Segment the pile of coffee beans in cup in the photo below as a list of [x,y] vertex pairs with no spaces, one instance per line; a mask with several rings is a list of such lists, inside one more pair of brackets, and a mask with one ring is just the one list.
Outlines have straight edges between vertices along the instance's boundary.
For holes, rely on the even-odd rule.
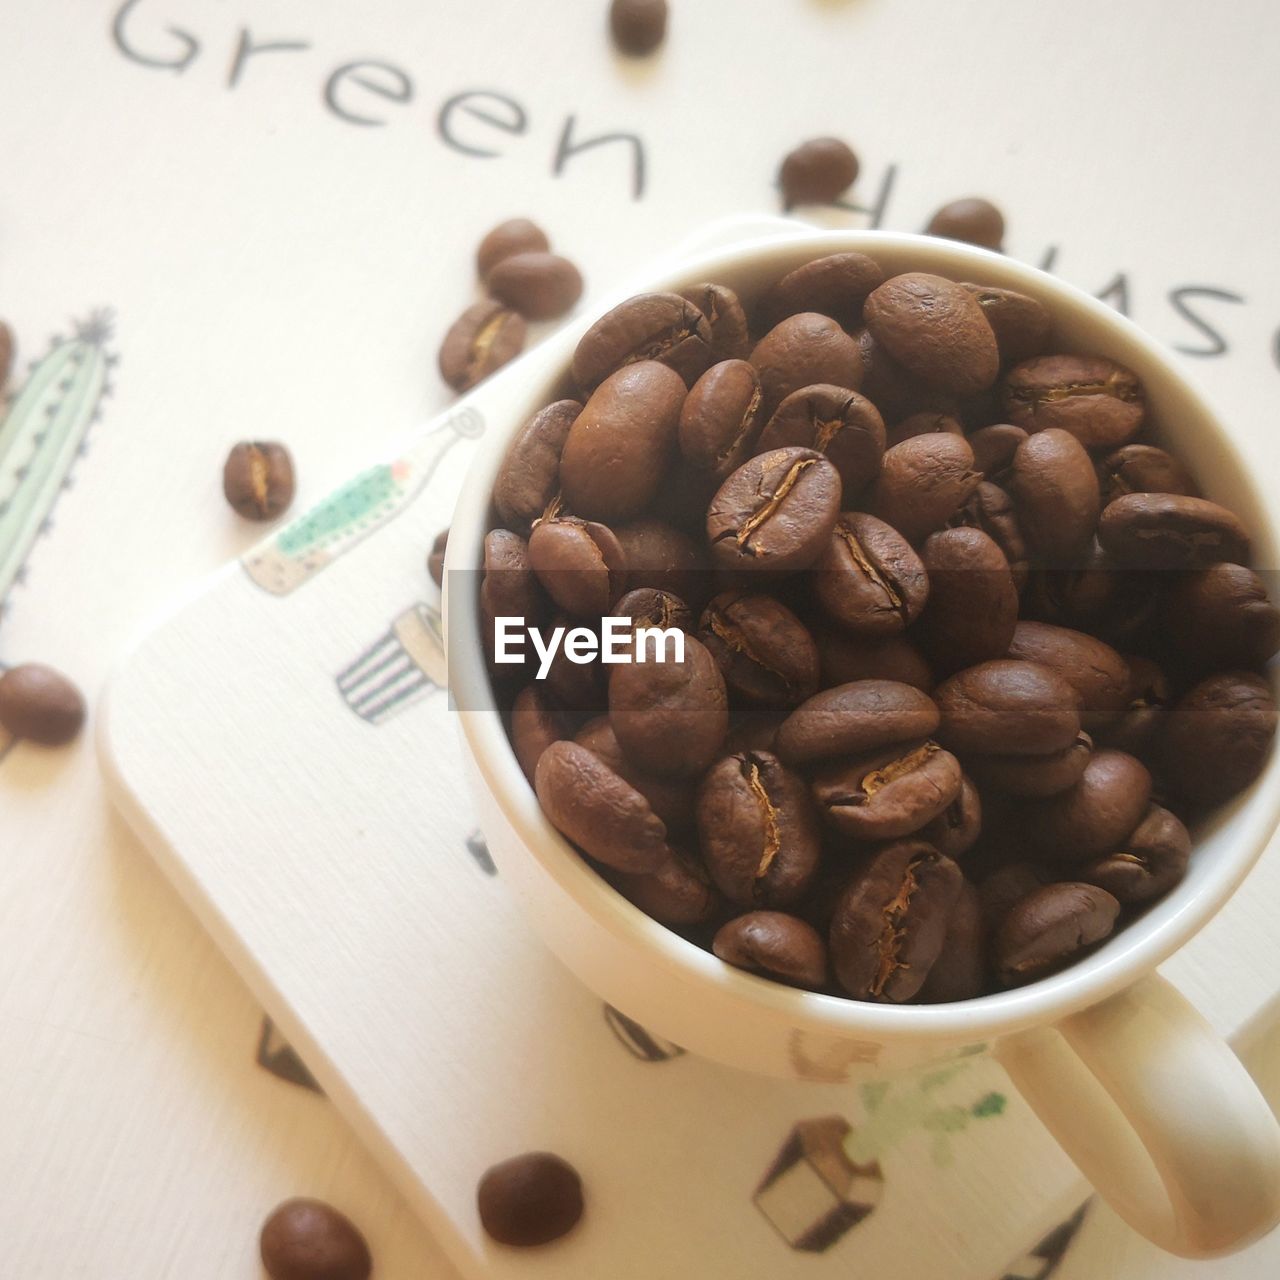
[[[1167,448],[1138,377],[1106,354],[1065,349],[1043,304],[1016,291],[914,271],[889,276],[873,258],[848,251],[801,264],[745,304],[729,286],[711,283],[628,299],[584,332],[558,396],[518,430],[495,483],[479,598],[493,681],[516,755],[549,820],[631,903],[733,966],[803,988],[877,1002],[951,1002],[1034,981],[1084,956],[1180,882],[1193,852],[1191,830],[1256,779],[1270,754],[1278,715],[1264,667],[1280,645],[1280,626],[1239,516],[1203,495],[1197,477]],[[498,618],[539,629],[538,650],[498,645]]]

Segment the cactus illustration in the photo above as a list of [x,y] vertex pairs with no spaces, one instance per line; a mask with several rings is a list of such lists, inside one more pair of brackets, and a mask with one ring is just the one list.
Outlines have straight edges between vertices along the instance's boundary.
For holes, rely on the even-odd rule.
[[49,529],[52,510],[60,493],[70,486],[72,465],[85,449],[85,438],[91,424],[99,417],[101,400],[110,393],[109,372],[119,358],[106,348],[112,332],[110,311],[100,310],[75,326],[71,338],[55,340],[46,356],[34,363],[24,385],[12,401],[0,425],[0,603],[4,600],[13,584],[22,579],[25,563],[38,536]]

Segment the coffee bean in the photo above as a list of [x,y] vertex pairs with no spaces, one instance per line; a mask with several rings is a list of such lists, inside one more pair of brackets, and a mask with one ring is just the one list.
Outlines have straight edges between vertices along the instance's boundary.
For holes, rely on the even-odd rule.
[[1046,754],[966,754],[964,763],[983,787],[1012,796],[1041,798],[1056,795],[1076,785],[1081,778],[1092,756],[1093,742],[1089,735],[1081,731],[1067,748]]
[[862,376],[862,359],[855,341],[831,318],[814,312],[802,312],[783,319],[765,334],[752,350],[750,360],[759,373],[765,415],[769,418],[788,395],[810,386],[829,385],[856,391]]
[[1169,681],[1156,663],[1145,657],[1130,654],[1125,656],[1129,674],[1125,706],[1120,715],[1110,724],[1096,733],[1098,745],[1115,748],[1146,761],[1152,744],[1163,723],[1171,697]]
[[939,276],[916,272],[893,276],[871,293],[864,306],[868,331],[904,369],[938,389],[957,395],[969,395],[993,385],[999,371],[999,355],[994,334],[976,298],[962,287]]
[[746,314],[738,295],[725,285],[706,283],[678,291],[680,296],[694,305],[706,318],[710,331],[710,353],[712,361],[719,362],[734,359],[745,359],[751,348],[750,330]]
[[1160,493],[1131,493],[1115,499],[1105,507],[1098,525],[1098,535],[1103,547],[1123,566],[1142,569],[1200,569],[1221,561],[1247,565],[1250,555],[1250,539],[1238,517],[1226,508],[1205,499]]
[[803,897],[815,877],[821,853],[821,839],[816,812],[803,779],[768,752],[752,752],[722,758],[705,774],[697,800],[697,825],[706,865],[718,888],[729,901],[739,906],[777,908],[793,905]]
[[1054,568],[1066,567],[1087,548],[1099,521],[1100,502],[1097,478],[1087,452],[1077,439],[1067,432],[1051,427],[1038,432],[1019,445],[1014,456],[1009,484],[1023,533],[1032,550]]
[[1152,791],[1150,772],[1135,758],[1114,750],[1095,751],[1076,786],[1049,798],[1026,802],[1027,843],[1057,864],[1076,865],[1098,858],[1122,845],[1146,814]]
[[1010,910],[997,933],[994,945],[995,970],[1003,986],[1019,986],[1046,976],[1067,965],[1113,932],[1121,906],[1107,891],[1090,884],[1064,882],[1044,886],[1025,897]]
[[655,920],[673,926],[694,926],[706,924],[722,911],[724,904],[712,885],[704,867],[677,852],[668,864],[649,876],[617,876],[618,888],[628,900]]
[[962,776],[958,760],[935,742],[925,741],[898,746],[858,758],[833,762],[822,767],[813,780],[813,794],[825,823],[840,834],[862,841],[882,841],[913,834],[942,814],[960,795]]
[[971,779],[962,775],[960,790],[955,798],[940,815],[919,829],[918,837],[930,844],[945,856],[957,860],[972,848],[981,834],[982,822],[982,807],[980,793]]
[[1001,252],[1005,227],[1003,215],[995,205],[982,197],[968,197],[954,200],[939,208],[931,218],[925,230],[926,234],[960,241]]
[[968,753],[979,755],[1006,754],[1045,755],[1071,747],[1080,731],[1078,696],[1072,686],[1050,669],[1031,662],[1003,659],[985,662],[958,672],[938,686],[933,696],[940,712],[939,741],[963,757]]
[[[547,693],[558,703],[580,720],[600,714],[604,710],[607,699],[607,685],[606,668],[598,658],[585,663],[575,662],[569,658],[566,646],[562,645],[555,653],[544,681]],[[552,634],[558,626],[563,628],[565,634],[577,626],[582,626],[582,621],[564,613],[555,612],[547,624]],[[590,631],[599,639],[599,627],[588,627]],[[534,663],[528,662],[526,669],[528,674]]]
[[445,558],[449,531],[447,527],[437,534],[428,557],[427,565],[429,574],[438,587],[443,587],[443,578]]
[[641,587],[627,592],[613,605],[613,616],[630,618],[634,627],[647,627],[668,630],[674,628],[688,632],[694,629],[695,619],[688,605],[673,593],[650,587]]
[[513,750],[527,779],[533,784],[537,763],[548,746],[572,736],[568,719],[541,687],[531,684],[522,689],[513,701],[510,718],[510,734]]
[[941,434],[908,439],[885,452],[880,476],[872,488],[869,504],[872,511],[895,528],[913,545],[944,525],[974,492],[981,481],[981,475],[972,469],[973,455],[967,441],[957,435]]
[[570,741],[558,741],[544,748],[535,771],[535,788],[540,804],[550,823],[593,858],[622,872],[643,874],[655,872],[672,857],[666,841],[666,827],[645,798],[587,748]]
[[481,1178],[477,1188],[477,1207],[482,1226],[490,1237],[501,1244],[520,1247],[543,1245],[563,1237],[577,1225],[585,1211],[581,1178],[573,1166],[558,1155],[545,1152],[531,1152],[509,1158],[489,1168]]
[[1010,370],[1002,385],[1002,402],[1009,421],[1033,433],[1049,428],[1063,429],[1077,438],[1086,449],[1115,449],[1133,439],[1144,425],[1146,409],[1143,387],[1135,373],[1104,357],[1087,355],[1047,355],[1026,360]]
[[619,51],[632,57],[642,57],[653,53],[665,39],[668,17],[668,0],[612,0],[609,13],[610,26],[614,42]]
[[817,563],[812,586],[819,602],[834,620],[854,633],[870,637],[886,637],[902,631],[919,616],[929,595],[929,580],[919,556],[896,530],[877,517],[858,512],[844,512],[839,516],[825,552]]
[[750,712],[734,717],[725,744],[724,750],[726,754],[735,755],[753,752],[765,752],[774,753],[777,731],[785,715],[785,710]]
[[584,407],[576,400],[561,400],[548,405],[533,415],[513,438],[494,484],[493,499],[500,518],[508,528],[527,536],[534,522],[545,515],[558,495],[560,482],[559,472],[561,456],[571,428]]
[[1029,436],[1026,431],[1011,424],[993,424],[973,432],[968,438],[974,457],[973,467],[988,479],[1001,483],[1004,475],[1011,467],[1017,448]]
[[923,411],[959,413],[959,401],[957,396],[929,386],[911,374],[892,358],[864,326],[852,334],[862,362],[863,372],[859,390],[873,402],[886,420],[897,421]]
[[788,209],[798,204],[833,203],[856,179],[859,169],[858,157],[844,141],[832,137],[817,137],[799,144],[784,157],[779,174],[779,184],[783,195],[784,207]]
[[735,967],[803,989],[820,990],[826,985],[826,947],[818,933],[806,922],[794,916],[774,911],[755,911],[731,920],[719,929],[711,947],[718,958]]
[[[692,780],[681,778],[661,777],[637,768],[625,755],[607,716],[601,715],[585,723],[572,738],[575,742],[591,751],[619,776],[646,799],[655,813],[666,824],[669,834],[683,833],[693,828],[697,788]],[[662,882],[670,891],[679,883],[679,875],[664,868],[653,875],[666,878]],[[662,887],[656,885],[655,893]]]
[[242,441],[231,449],[223,468],[223,489],[227,502],[240,516],[251,520],[262,521],[274,519],[286,510],[293,500],[295,485],[292,460],[286,447],[278,442],[260,441]]
[[990,538],[1003,553],[1016,590],[1021,591],[1029,576],[1028,552],[1014,504],[1009,494],[997,484],[984,480],[976,488],[971,496],[950,518],[948,523],[954,527],[968,527],[980,530]]
[[1195,663],[1220,668],[1263,666],[1280,648],[1280,611],[1268,600],[1265,583],[1254,571],[1236,564],[1221,563],[1185,576],[1172,589],[1165,608],[1166,626],[1183,653]]
[[1199,496],[1197,487],[1182,463],[1163,449],[1143,444],[1128,444],[1108,454],[1098,466],[1101,491],[1104,504],[1128,493],[1149,492]]
[[718,594],[708,605],[700,621],[700,637],[718,663],[730,691],[752,702],[786,706],[798,703],[812,695],[818,687],[818,658],[816,645],[805,626],[791,610],[771,596],[733,591]]
[[618,539],[606,525],[567,516],[557,516],[537,522],[528,541],[529,562],[541,585],[557,606],[575,617],[596,619],[609,611],[609,607],[622,593],[627,581],[628,560]]
[[852,499],[878,476],[885,449],[885,428],[879,413],[871,402],[855,392],[831,385],[818,384],[799,389],[786,396],[772,415],[759,438],[759,452],[786,447],[805,447],[824,454],[836,468],[841,480],[843,493]]
[[1171,890],[1184,877],[1191,851],[1191,838],[1185,826],[1175,815],[1156,805],[1151,805],[1145,818],[1117,850],[1083,868],[1079,873],[1082,879],[1107,891],[1125,906],[1150,902]]
[[1001,361],[1006,365],[1020,362],[1042,353],[1048,341],[1052,325],[1048,310],[1037,300],[1016,291],[964,282],[962,286],[975,297],[994,333]]
[[919,640],[937,671],[948,673],[1005,655],[1016,630],[1019,603],[1017,591],[1008,561],[999,546],[979,528],[957,527],[930,534],[922,547],[921,558],[929,583],[928,602],[920,623]]
[[866,680],[824,690],[814,695],[789,715],[778,731],[777,752],[792,767],[849,755],[865,755],[907,742],[932,737],[940,723],[939,712],[931,698],[913,686],[886,680]]
[[[535,575],[530,562],[527,541],[508,530],[497,529],[489,532],[484,539],[483,576],[480,589],[480,600],[484,643],[489,662],[493,663],[495,640],[495,625],[497,617],[513,617],[523,619],[525,625],[537,625],[545,611]],[[517,664],[495,668],[495,674],[513,678],[522,673],[523,666]]]
[[1185,693],[1169,711],[1158,747],[1158,758],[1163,771],[1178,796],[1198,805],[1219,805],[1240,792],[1260,775],[1270,755],[1277,722],[1276,705],[1267,679],[1250,672],[1224,672],[1205,679]]
[[1016,861],[1005,864],[981,881],[977,888],[984,920],[990,933],[994,932],[1017,903],[1048,883],[1046,870],[1028,862]]
[[931,410],[927,410],[909,416],[896,423],[887,433],[886,442],[891,447],[915,437],[939,434],[964,435],[964,430],[959,420],[952,415]]
[[513,218],[501,223],[485,235],[477,250],[477,272],[481,280],[486,280],[490,273],[499,262],[518,254],[547,252],[550,248],[550,241],[541,228],[527,218]]
[[492,299],[484,299],[467,308],[446,333],[439,352],[438,364],[442,379],[457,392],[467,391],[521,353],[525,343],[526,325],[522,316]]
[[695,383],[683,404],[679,424],[679,443],[682,456],[694,466],[721,482],[751,456],[765,421],[759,377],[754,367],[745,360],[731,359],[712,365]]
[[977,889],[967,881],[963,881],[950,915],[947,930],[940,953],[918,995],[919,1001],[929,1003],[946,1003],[975,998],[983,993],[986,982],[987,929]]
[[830,317],[851,330],[860,324],[865,298],[884,281],[884,275],[878,264],[864,254],[849,252],[830,255],[805,263],[788,273],[767,292],[761,303],[761,310],[769,324],[775,324],[788,316],[804,312],[816,312]]
[[1025,620],[1018,622],[1008,649],[1009,657],[1040,664],[1053,670],[1070,684],[1079,696],[1081,724],[1085,730],[1092,730],[1107,725],[1119,717],[1129,702],[1129,673],[1127,663],[1111,646],[1085,633],[1045,623]]
[[615,532],[626,559],[628,589],[649,587],[668,592],[691,604],[700,604],[707,594],[710,576],[705,552],[691,537],[673,526],[653,517],[642,517],[616,527]]
[[271,1280],[367,1280],[372,1271],[372,1259],[365,1239],[351,1221],[332,1206],[318,1200],[298,1198],[282,1202],[267,1219],[260,1232],[260,1254],[263,1265]]
[[488,288],[494,297],[530,320],[548,320],[562,315],[573,307],[582,295],[583,281],[577,267],[565,257],[545,252],[524,252],[505,257],[492,268],[487,279]]
[[609,680],[609,712],[611,724],[628,759],[638,767],[660,776],[692,776],[705,770],[718,755],[727,733],[728,707],[725,683],[715,659],[699,641],[689,635],[684,641],[684,660],[614,665]]
[[955,863],[921,841],[904,841],[882,849],[845,889],[838,900],[831,926],[829,949],[833,969],[844,990],[855,999],[899,1003],[916,997],[942,951],[954,904],[959,895],[963,877]]
[[15,737],[46,746],[63,746],[78,735],[86,716],[84,697],[70,680],[54,668],[38,663],[23,663],[0,672],[0,727]]
[[623,302],[595,322],[579,341],[573,359],[573,377],[580,388],[590,393],[615,371],[635,362],[657,361],[675,370],[690,387],[711,363],[711,331],[707,320],[697,306],[675,293],[641,294]]
[[783,572],[804,568],[813,563],[826,547],[839,512],[841,489],[839,476],[831,462],[814,450],[786,447],[753,457],[728,477],[713,498],[707,515],[706,532],[713,559],[725,568]]
[[636,515],[651,503],[661,484],[674,447],[686,389],[677,373],[654,360],[624,366],[596,388],[569,430],[559,466],[564,499],[576,514],[589,518],[622,521]]
[[827,687],[864,680],[878,679],[902,682],[927,692],[933,687],[934,679],[928,663],[915,646],[903,636],[874,639],[832,630],[820,630],[815,637],[819,654],[821,687]]

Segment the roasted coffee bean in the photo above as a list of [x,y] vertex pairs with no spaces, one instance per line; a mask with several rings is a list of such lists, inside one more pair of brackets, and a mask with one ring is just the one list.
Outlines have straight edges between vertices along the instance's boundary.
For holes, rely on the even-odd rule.
[[477,252],[477,272],[481,280],[485,280],[496,265],[503,260],[518,254],[547,252],[550,248],[549,239],[539,226],[525,218],[514,218],[503,222],[491,230],[480,243]]
[[15,737],[46,746],[64,746],[78,735],[86,716],[85,700],[77,687],[59,671],[41,663],[22,663],[0,672],[0,727]]
[[803,779],[766,751],[724,757],[709,770],[701,783],[697,803],[697,825],[708,872],[727,900],[739,906],[777,908],[797,904],[812,884],[821,857],[821,838],[816,812]]
[[1080,731],[1078,696],[1072,686],[1052,670],[1030,662],[1004,659],[982,663],[956,673],[938,686],[933,695],[942,719],[936,735],[945,746],[961,755],[1025,754],[1044,755],[1070,748]]
[[974,846],[981,834],[982,810],[980,793],[971,779],[962,775],[960,790],[956,797],[940,815],[921,828],[918,835],[945,856],[957,860]]
[[1051,428],[1037,432],[1019,445],[1014,455],[1009,483],[1023,534],[1031,549],[1054,569],[1067,567],[1087,548],[1098,525],[1100,506],[1098,480],[1085,448],[1067,431]]
[[672,856],[666,840],[667,829],[645,798],[587,748],[571,741],[558,741],[544,748],[535,771],[535,788],[540,804],[550,823],[593,858],[619,871],[644,875],[658,871]]
[[852,149],[842,140],[831,137],[817,137],[801,143],[784,157],[778,179],[786,209],[798,204],[833,203],[856,179],[859,169],[859,161]]
[[558,494],[560,460],[570,429],[584,407],[576,400],[561,400],[548,405],[533,415],[513,438],[494,484],[493,499],[499,516],[508,528],[527,536],[534,522],[547,513]]
[[1047,883],[1048,871],[1029,862],[1015,861],[1003,865],[981,881],[978,886],[979,901],[989,933],[993,933],[1016,904]]
[[719,362],[734,359],[745,359],[752,347],[748,319],[738,295],[727,286],[707,283],[680,290],[679,295],[697,307],[707,320],[710,330],[710,353],[712,361]]
[[261,1260],[270,1280],[367,1280],[372,1271],[372,1260],[366,1240],[352,1222],[335,1208],[319,1200],[298,1198],[285,1201],[275,1209],[263,1224],[259,1242]]
[[1146,412],[1145,395],[1141,382],[1132,371],[1100,355],[1045,355],[1026,360],[1011,369],[1002,383],[1002,404],[1009,421],[1033,433],[1052,427],[1072,433],[1086,449],[1115,449],[1133,439],[1144,425]]
[[837,520],[827,548],[816,567],[812,585],[818,601],[833,619],[854,633],[870,637],[885,637],[901,632],[921,614],[929,594],[929,581],[920,558],[902,535],[881,519],[861,512],[843,512]]
[[[687,831],[693,827],[697,788],[691,779],[660,777],[639,769],[628,760],[618,741],[608,717],[603,715],[587,721],[573,737],[574,741],[590,750],[621,778],[643,796],[671,834]],[[669,878],[674,884],[674,872]]]
[[753,365],[742,359],[729,359],[713,365],[696,381],[683,404],[679,424],[679,441],[681,453],[688,462],[721,482],[752,455],[765,421],[759,377]]
[[927,273],[913,272],[889,278],[868,296],[864,310],[867,327],[877,343],[908,372],[944,392],[962,396],[980,392],[994,383],[999,371],[999,355],[994,334],[975,296],[953,282]]
[[1263,666],[1280,648],[1280,612],[1267,598],[1266,587],[1261,578],[1251,570],[1237,564],[1221,563],[1185,576],[1172,589],[1165,607],[1165,625],[1183,653],[1196,663],[1219,668]]
[[809,386],[829,385],[856,390],[862,378],[862,359],[856,343],[832,318],[813,312],[801,312],[782,320],[764,335],[751,352],[750,361],[759,373],[765,414],[770,417],[788,395]]
[[925,1003],[946,1003],[975,998],[983,993],[986,981],[987,928],[977,890],[970,882],[963,881],[951,913],[942,948],[917,999]]
[[494,297],[530,320],[547,320],[561,316],[572,308],[583,294],[583,280],[576,266],[564,257],[546,252],[522,252],[504,258],[492,268],[487,278],[488,288]]
[[1171,700],[1171,692],[1168,680],[1158,665],[1149,658],[1128,654],[1125,659],[1130,672],[1125,705],[1120,715],[1109,725],[1097,732],[1098,745],[1120,750],[1146,761],[1156,735],[1162,724]]
[[555,742],[569,738],[571,734],[568,718],[539,685],[531,684],[519,692],[512,705],[510,720],[510,734],[513,750],[524,774],[533,784],[537,764],[544,750]]
[[803,989],[820,990],[826,985],[826,945],[812,926],[795,916],[773,911],[755,911],[736,918],[722,926],[713,940],[712,950],[719,959],[738,968]]
[[711,883],[705,868],[676,851],[671,861],[653,874],[644,876],[618,876],[618,889],[636,906],[658,922],[673,926],[694,926],[708,923],[723,909],[723,902]]
[[670,592],[650,587],[641,587],[627,592],[613,606],[613,616],[629,618],[635,627],[647,627],[668,630],[674,628],[688,632],[694,629],[696,620],[688,605],[679,597]]
[[753,752],[764,752],[775,753],[776,732],[785,716],[785,710],[750,712],[733,718],[724,748],[726,754],[735,755]]
[[482,1227],[491,1238],[504,1245],[523,1247],[543,1245],[563,1237],[577,1225],[584,1212],[582,1181],[578,1173],[564,1158],[548,1152],[530,1152],[510,1158],[489,1168],[477,1186],[477,1207]]
[[1108,749],[1094,752],[1076,786],[1049,798],[1027,802],[1025,817],[1028,846],[1050,858],[1055,864],[1078,866],[1114,850],[1129,837],[1147,812],[1152,790],[1151,774],[1141,762],[1123,752]]
[[[606,668],[599,658],[585,663],[573,661],[568,655],[568,646],[562,644],[553,658],[544,681],[547,693],[558,703],[576,716],[579,720],[600,714],[605,708],[607,697]],[[548,626],[552,635],[557,627],[563,627],[565,636],[583,621],[557,611],[549,620]],[[594,634],[599,637],[598,628],[588,627]],[[526,670],[533,667],[533,662],[528,662]]]
[[447,548],[447,543],[449,530],[446,528],[437,534],[428,557],[427,564],[429,575],[438,587],[443,587],[444,564]]
[[528,541],[529,562],[540,583],[556,605],[575,617],[595,620],[608,612],[611,604],[622,594],[628,579],[628,561],[619,540],[606,525],[567,516],[557,516],[537,522]]
[[719,665],[729,690],[751,702],[785,706],[797,704],[812,695],[818,687],[818,657],[816,645],[805,626],[791,610],[771,596],[731,591],[714,596],[701,617],[699,636]]
[[929,696],[913,686],[886,680],[865,680],[823,690],[810,698],[788,716],[777,732],[777,752],[784,761],[796,767],[817,761],[853,755],[865,755],[911,741],[931,738],[940,724],[938,708]]
[[782,400],[759,437],[758,450],[764,452],[783,447],[805,447],[824,454],[836,468],[841,480],[843,493],[851,498],[860,493],[879,473],[886,443],[884,423],[874,405],[863,396],[841,387],[819,384],[796,390]]
[[1104,504],[1128,493],[1147,492],[1200,496],[1197,487],[1181,461],[1159,447],[1142,444],[1128,444],[1108,454],[1098,465],[1101,492]]
[[872,488],[869,504],[872,511],[895,528],[912,544],[917,544],[929,534],[941,528],[970,497],[981,481],[981,475],[973,469],[973,454],[966,440],[958,436],[944,434],[910,438],[885,452],[880,476]]
[[1047,344],[1051,328],[1051,318],[1048,311],[1039,301],[1016,291],[968,283],[961,285],[977,299],[994,333],[1001,360],[1006,365],[1017,363],[1041,354]]
[[901,745],[852,760],[835,761],[823,766],[813,780],[813,794],[825,823],[835,831],[861,841],[889,840],[913,834],[942,814],[959,797],[962,780],[961,767],[954,756],[931,741]]
[[627,757],[637,767],[660,776],[692,776],[708,768],[719,753],[727,733],[728,707],[725,683],[715,659],[698,640],[688,635],[684,640],[684,660],[615,665],[609,678],[609,713],[612,726]]
[[653,517],[644,517],[616,527],[615,533],[626,558],[628,589],[651,587],[668,592],[691,604],[699,604],[705,597],[710,578],[706,553],[690,536],[671,525]]
[[935,212],[925,229],[926,234],[960,241],[1001,252],[1005,227],[1003,215],[994,204],[982,197],[967,197],[950,201]]
[[295,489],[294,471],[291,457],[286,447],[278,442],[262,441],[242,441],[232,448],[225,462],[223,472],[223,491],[229,505],[243,518],[258,521],[273,520],[286,510],[293,500]]
[[959,402],[956,396],[926,385],[897,363],[864,327],[852,333],[862,361],[863,375],[859,390],[874,403],[887,421],[897,421],[922,411],[935,411],[955,414],[959,412]]
[[911,438],[938,434],[965,435],[962,425],[956,416],[932,410],[927,410],[908,416],[897,423],[887,432],[886,442],[891,447]]
[[1090,884],[1064,882],[1044,886],[1025,897],[1008,912],[994,939],[994,962],[1000,982],[1008,987],[1026,984],[1057,971],[1112,934],[1121,906],[1109,892]]
[[579,341],[573,359],[573,376],[578,386],[589,393],[614,372],[635,362],[656,361],[672,368],[690,387],[711,362],[711,330],[706,318],[698,307],[676,293],[641,294],[621,303],[594,323]]
[[1142,904],[1162,896],[1180,882],[1185,874],[1191,851],[1191,838],[1185,826],[1175,815],[1156,805],[1151,805],[1145,818],[1117,850],[1083,868],[1079,873],[1082,879],[1107,891],[1124,906]]
[[574,513],[584,518],[623,521],[638,514],[654,500],[674,449],[680,413],[687,393],[683,382],[673,370],[655,361],[642,361],[617,370],[597,387],[569,430],[561,457],[560,476],[564,499]]
[[820,660],[820,683],[824,687],[874,679],[902,682],[927,692],[933,687],[934,677],[928,662],[914,645],[903,636],[891,636],[882,640],[860,636],[853,636],[841,631],[820,630],[815,637]]
[[782,572],[804,568],[813,563],[826,548],[839,511],[841,484],[834,466],[821,454],[809,449],[786,448],[755,456],[730,475],[713,498],[707,515],[706,532],[713,558],[724,568]]
[[1012,499],[999,485],[983,480],[970,497],[950,518],[949,524],[954,527],[969,527],[980,530],[990,538],[1002,552],[1007,563],[1015,588],[1020,592],[1030,575],[1026,544]]
[[1161,731],[1157,754],[1162,770],[1178,796],[1198,805],[1220,805],[1244,789],[1258,777],[1270,757],[1278,716],[1270,685],[1264,677],[1250,672],[1225,672],[1207,678],[1185,693],[1170,709]]
[[1011,424],[993,424],[973,432],[968,438],[974,457],[973,467],[988,479],[1000,482],[1011,467],[1017,449],[1028,437],[1028,432]]
[[1129,673],[1127,663],[1112,647],[1086,633],[1040,622],[1023,620],[1018,623],[1008,650],[1008,657],[1038,663],[1053,670],[1074,688],[1080,699],[1080,719],[1084,729],[1093,730],[1109,724],[1121,715],[1129,701]]
[[1223,561],[1246,565],[1250,557],[1250,539],[1237,515],[1212,501],[1193,497],[1160,493],[1130,493],[1114,500],[1103,509],[1097,532],[1102,545],[1122,566],[1141,569],[1199,569]]
[[469,306],[447,331],[439,351],[438,364],[442,378],[454,391],[462,392],[470,389],[523,351],[526,335],[526,323],[520,315],[492,299],[484,299]]
[[966,754],[964,763],[982,786],[1011,796],[1040,798],[1055,795],[1077,785],[1092,756],[1093,740],[1082,731],[1069,746],[1062,750],[1046,754]]
[[918,639],[936,671],[948,673],[1005,655],[1014,636],[1020,602],[1008,561],[1000,547],[981,528],[957,527],[931,534],[922,545],[921,558],[929,583],[928,603],[921,619]]
[[940,954],[963,878],[957,865],[922,841],[905,841],[883,848],[845,889],[838,900],[831,926],[829,950],[833,971],[846,992],[856,999],[900,1003],[916,997]]
[[885,278],[878,264],[863,254],[848,252],[831,255],[804,263],[786,275],[766,293],[759,307],[768,323],[775,324],[790,315],[805,312],[816,312],[833,318],[849,330],[861,323],[862,308],[866,298]]
[[[495,625],[497,617],[513,617],[525,620],[525,625],[537,625],[545,611],[535,575],[530,562],[527,541],[509,530],[494,529],[484,539],[483,576],[479,593],[484,645],[489,661],[493,662],[495,643]],[[495,668],[495,674],[516,677],[525,669],[517,664]]]

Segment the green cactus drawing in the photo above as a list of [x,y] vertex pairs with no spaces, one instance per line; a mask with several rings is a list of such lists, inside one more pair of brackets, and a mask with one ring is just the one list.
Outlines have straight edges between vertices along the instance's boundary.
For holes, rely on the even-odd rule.
[[99,417],[101,400],[110,393],[109,372],[119,358],[106,349],[111,335],[111,313],[96,311],[85,321],[76,325],[71,338],[54,341],[49,352],[33,365],[25,384],[13,399],[0,425],[0,610],[12,585],[22,579],[26,562],[36,538],[50,527],[50,515],[60,493],[70,486],[72,465],[85,449],[85,438],[91,424]]
[[282,531],[277,540],[277,546],[286,555],[300,556],[331,545],[372,525],[394,509],[408,478],[408,469],[402,462],[375,466],[355,477]]

